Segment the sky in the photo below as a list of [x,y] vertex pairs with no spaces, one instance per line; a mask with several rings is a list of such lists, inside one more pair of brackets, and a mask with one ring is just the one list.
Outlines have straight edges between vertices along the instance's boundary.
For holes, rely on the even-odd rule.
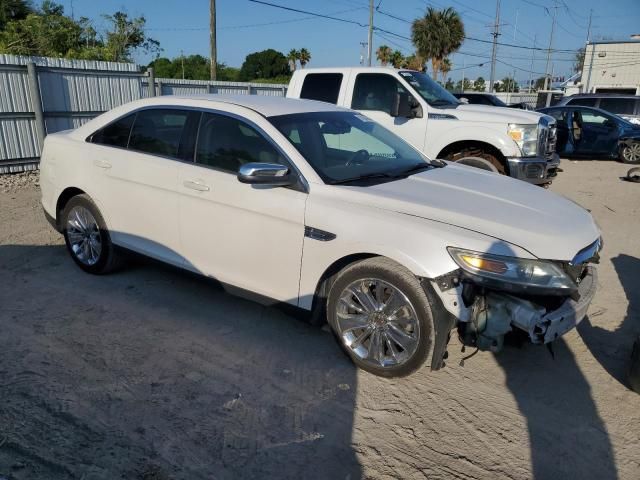
[[[264,0],[271,3],[345,19],[357,23],[349,23],[315,17],[242,0],[217,0],[217,26],[218,60],[230,66],[239,67],[247,54],[272,47],[286,54],[291,49],[307,48],[311,53],[310,67],[345,66],[358,65],[365,48],[360,44],[367,41],[368,0]],[[501,0],[499,43],[548,49],[555,4],[558,8],[552,48],[564,51],[552,52],[551,66],[555,76],[569,76],[572,72],[574,53],[569,52],[585,45],[590,11],[592,11],[591,39],[628,39],[631,34],[640,34],[640,0]],[[209,55],[209,0],[58,0],[65,8],[65,13],[92,18],[99,31],[105,27],[101,15],[123,10],[134,16],[144,15],[147,20],[147,35],[159,41],[163,50],[162,55],[170,58],[185,54]],[[385,44],[406,54],[413,53],[410,37],[410,21],[424,14],[427,7],[456,9],[465,23],[466,36],[491,42],[496,10],[496,0],[375,0],[374,26],[385,31],[375,31],[372,48]],[[544,75],[547,52],[499,45],[497,54],[496,79],[514,75],[520,83]],[[458,54],[451,55],[452,69],[449,75],[454,81],[480,76],[489,79],[491,44],[466,39]],[[138,52],[134,58],[138,64],[146,64],[153,58]]]

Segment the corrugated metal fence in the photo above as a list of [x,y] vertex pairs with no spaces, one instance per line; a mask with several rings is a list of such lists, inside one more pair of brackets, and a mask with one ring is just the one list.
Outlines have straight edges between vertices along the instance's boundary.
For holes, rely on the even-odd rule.
[[153,74],[142,73],[136,65],[124,63],[0,55],[0,173],[14,172],[35,169],[39,161],[42,140],[46,134],[77,127],[94,117],[119,105],[149,96],[151,92],[149,86],[151,80],[154,84],[153,95],[224,93],[281,96],[286,94],[286,85],[234,82],[219,82],[153,78]]

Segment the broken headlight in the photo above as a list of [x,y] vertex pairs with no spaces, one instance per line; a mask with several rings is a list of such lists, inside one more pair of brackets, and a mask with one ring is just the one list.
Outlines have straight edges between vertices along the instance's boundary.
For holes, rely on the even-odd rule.
[[548,261],[536,260],[487,254],[448,246],[448,252],[456,263],[474,283],[496,289],[506,291],[548,295],[569,295],[577,290],[577,286],[558,264]]

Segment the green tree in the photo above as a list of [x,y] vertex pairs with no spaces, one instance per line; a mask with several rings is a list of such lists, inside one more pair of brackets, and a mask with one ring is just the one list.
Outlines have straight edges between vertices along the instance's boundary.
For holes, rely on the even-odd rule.
[[508,77],[504,77],[501,81],[497,86],[496,91],[501,92],[519,92],[519,87],[517,83],[514,78]]
[[288,75],[289,69],[287,59],[282,53],[272,49],[268,49],[263,51],[257,52],[247,55],[240,69],[239,78],[242,81],[250,81],[256,79],[271,79]]
[[394,68],[403,68],[403,65],[405,61],[405,57],[403,55],[399,50],[395,50],[391,55],[390,59],[390,63],[392,64]]
[[305,48],[302,48],[299,52],[298,60],[300,64],[301,68],[305,68],[305,66],[309,63],[311,59],[311,55],[309,51]]
[[467,91],[472,89],[473,85],[471,81],[467,78],[465,78],[464,81],[464,85],[462,84],[462,80],[460,80],[456,83],[455,88],[456,91],[461,92]]
[[440,66],[440,72],[442,75],[443,82],[447,77],[448,73],[451,71],[452,65],[450,59],[447,57],[442,60],[442,62]]
[[455,87],[455,85],[451,78],[448,78],[445,84],[445,88],[449,91],[454,91]]
[[473,90],[481,92],[484,92],[486,89],[486,83],[485,79],[481,76],[474,81],[473,88]]
[[460,48],[465,35],[464,25],[458,13],[451,7],[439,11],[429,6],[424,16],[415,20],[412,25],[412,41],[419,55],[426,59],[431,59],[433,69],[432,73],[433,79],[437,79],[443,59]]
[[4,30],[7,23],[11,21],[24,20],[30,13],[34,13],[29,1],[25,0],[0,0],[0,30]]
[[[184,78],[194,80],[210,80],[210,60],[200,55],[188,55],[190,56],[177,57],[172,60],[167,58],[161,57],[154,60],[147,67],[154,67],[154,73],[157,78],[170,78],[181,79],[183,74],[183,66],[184,68]],[[217,63],[218,80],[223,81],[237,81],[238,69],[226,66],[224,63]]]
[[409,68],[407,69],[423,72],[425,71],[425,61],[423,57],[418,54],[414,54],[407,57],[405,57],[404,68]]
[[541,90],[544,88],[545,78],[544,76],[536,79],[534,85],[533,89],[536,91]]
[[289,64],[290,71],[295,71],[297,67],[297,62],[300,56],[300,52],[297,50],[293,49],[291,50],[290,50],[286,57]]
[[376,56],[378,60],[382,66],[387,66],[390,62],[392,54],[392,50],[389,46],[385,45],[381,45],[376,51]]
[[106,33],[106,42],[104,46],[104,59],[112,61],[120,62],[124,61],[128,62],[132,60],[131,56],[134,50],[140,49],[147,53],[151,53],[158,54],[161,50],[158,41],[146,36],[145,31],[146,20],[143,16],[135,18],[129,18],[128,14],[124,12],[119,11],[111,15],[103,15],[103,17],[110,25]]

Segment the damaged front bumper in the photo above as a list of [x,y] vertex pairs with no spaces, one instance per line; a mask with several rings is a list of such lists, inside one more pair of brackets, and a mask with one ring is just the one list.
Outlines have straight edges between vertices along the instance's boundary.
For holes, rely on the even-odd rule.
[[[486,294],[484,302],[485,310],[476,309],[470,321],[474,322],[485,321],[485,329],[479,332],[480,338],[478,347],[488,346],[490,351],[501,344],[495,341],[502,331],[507,332],[513,327],[525,331],[533,344],[545,344],[555,340],[572,329],[586,316],[588,308],[595,294],[597,287],[597,270],[593,267],[586,267],[583,275],[578,286],[578,290],[572,298],[568,298],[557,308],[548,308],[538,303],[535,299],[526,299],[499,292],[490,292]],[[493,338],[485,338],[491,333]]]

